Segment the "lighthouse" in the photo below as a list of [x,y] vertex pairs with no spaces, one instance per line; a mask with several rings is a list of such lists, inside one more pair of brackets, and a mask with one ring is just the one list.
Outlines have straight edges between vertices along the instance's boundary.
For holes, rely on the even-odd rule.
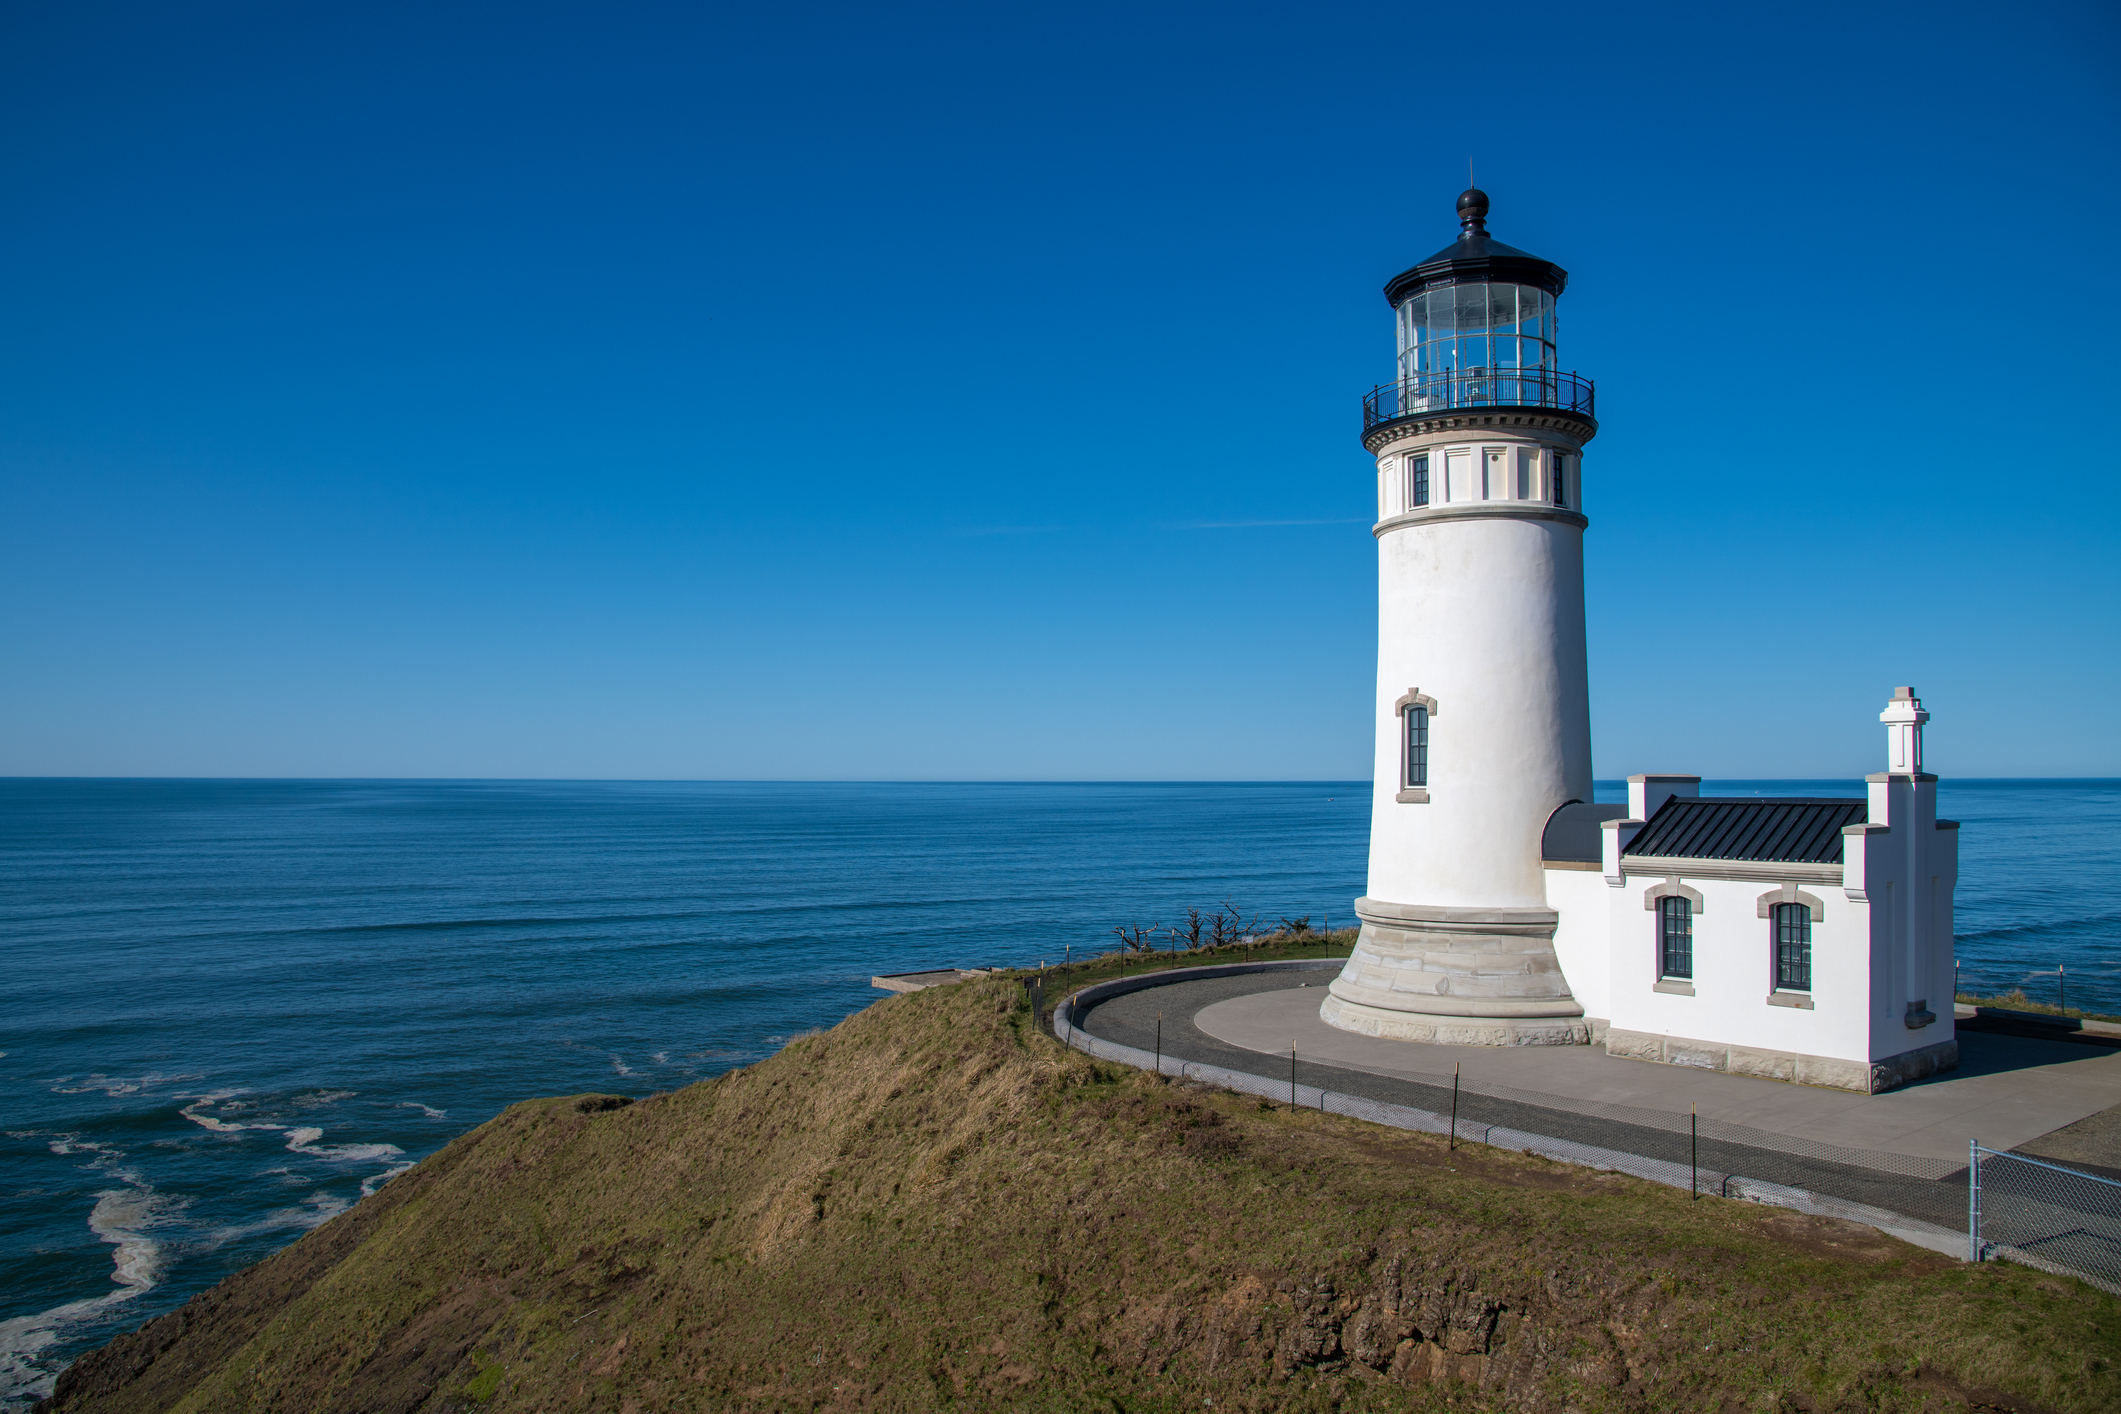
[[1374,785],[1366,896],[1356,901],[1360,938],[1322,1006],[1322,1019],[1346,1030],[1416,1041],[1481,1045],[1586,1044],[1591,1030],[1556,957],[1557,911],[1549,905],[1542,859],[1542,834],[1561,808],[1593,799],[1583,590],[1584,448],[1596,432],[1592,383],[1560,367],[1557,310],[1568,272],[1487,233],[1488,196],[1475,188],[1458,197],[1459,238],[1385,285],[1397,332],[1396,375],[1364,399],[1363,446],[1375,461],[1379,600]]

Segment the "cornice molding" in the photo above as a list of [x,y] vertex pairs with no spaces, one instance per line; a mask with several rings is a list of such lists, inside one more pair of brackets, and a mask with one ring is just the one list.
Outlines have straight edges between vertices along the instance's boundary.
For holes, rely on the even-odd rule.
[[1576,414],[1545,410],[1482,412],[1466,408],[1433,414],[1415,414],[1381,423],[1363,436],[1363,446],[1375,456],[1393,443],[1431,436],[1503,434],[1565,436],[1580,446],[1596,435],[1596,422]]
[[1671,878],[1803,883],[1841,886],[1845,869],[1842,865],[1775,861],[1739,861],[1692,858],[1624,855],[1621,861],[1622,873],[1635,878],[1654,876],[1660,880]]
[[1379,538],[1392,531],[1426,523],[1482,519],[1553,520],[1584,530],[1589,526],[1588,518],[1578,512],[1533,501],[1487,501],[1433,506],[1395,515],[1377,523],[1372,534]]

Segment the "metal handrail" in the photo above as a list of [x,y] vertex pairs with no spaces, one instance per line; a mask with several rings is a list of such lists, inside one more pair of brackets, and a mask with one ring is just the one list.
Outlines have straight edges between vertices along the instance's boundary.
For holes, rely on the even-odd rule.
[[1385,422],[1446,410],[1481,407],[1538,407],[1578,413],[1588,417],[1595,416],[1595,388],[1591,379],[1550,369],[1495,367],[1421,373],[1376,387],[1364,397],[1364,434]]

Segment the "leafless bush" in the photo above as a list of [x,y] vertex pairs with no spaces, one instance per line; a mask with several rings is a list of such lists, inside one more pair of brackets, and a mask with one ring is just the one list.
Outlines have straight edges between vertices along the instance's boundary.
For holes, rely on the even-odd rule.
[[1121,925],[1108,930],[1119,938],[1121,951],[1141,953],[1150,951],[1155,934],[1158,930],[1157,925]]
[[1241,907],[1227,899],[1207,920],[1208,946],[1221,947],[1238,943],[1256,936],[1260,926],[1257,916],[1248,916]]

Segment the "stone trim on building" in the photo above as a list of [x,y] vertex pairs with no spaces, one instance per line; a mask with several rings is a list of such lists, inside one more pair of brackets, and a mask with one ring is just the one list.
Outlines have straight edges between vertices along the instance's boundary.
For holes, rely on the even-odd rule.
[[1643,897],[1644,911],[1657,912],[1657,902],[1663,898],[1676,897],[1687,899],[1692,904],[1692,913],[1698,916],[1706,912],[1705,899],[1701,892],[1682,883],[1678,875],[1669,876],[1661,883],[1646,888]]
[[1824,917],[1824,906],[1822,901],[1814,895],[1797,889],[1794,883],[1785,882],[1779,888],[1760,895],[1756,901],[1756,916],[1762,920],[1772,917],[1772,910],[1777,904],[1792,903],[1802,903],[1810,909],[1812,920],[1816,923]]
[[1604,1035],[1608,1055],[1863,1093],[1877,1093],[1957,1067],[1959,1060],[1957,1039],[1946,1040],[1882,1059],[1863,1061],[1772,1050],[1610,1028]]

